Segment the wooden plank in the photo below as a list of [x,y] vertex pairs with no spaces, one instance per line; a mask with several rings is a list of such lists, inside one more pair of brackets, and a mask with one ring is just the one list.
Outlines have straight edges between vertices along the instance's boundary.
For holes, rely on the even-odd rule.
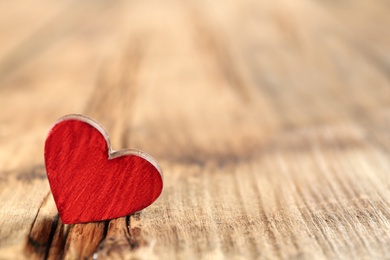
[[[40,0],[36,7],[18,2],[0,2],[0,76],[0,198],[0,259],[58,259],[96,258],[101,259],[135,258],[150,259],[301,258],[305,259],[344,258],[386,259],[390,257],[390,159],[390,96],[389,15],[390,5],[385,1],[350,1],[334,2],[302,0],[291,3],[285,0],[269,2],[245,1],[143,2],[116,1],[54,2]],[[150,207],[138,214],[105,222],[73,225],[62,224],[49,191],[43,160],[43,145],[48,130],[58,117],[69,113],[83,113],[99,121],[108,131],[114,149],[137,148],[152,154],[163,167],[165,187],[162,196]]]

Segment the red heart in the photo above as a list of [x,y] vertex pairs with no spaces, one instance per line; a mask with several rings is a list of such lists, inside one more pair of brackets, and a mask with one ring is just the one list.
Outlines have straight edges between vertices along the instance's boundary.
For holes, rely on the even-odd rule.
[[95,120],[79,115],[68,115],[59,120],[50,131],[45,144],[45,161],[47,173],[52,193],[58,209],[62,222],[68,224],[106,220],[124,216],[140,211],[154,202],[161,194],[163,183],[161,171],[156,161],[149,155],[143,152],[132,149],[117,151],[112,151],[107,133]]

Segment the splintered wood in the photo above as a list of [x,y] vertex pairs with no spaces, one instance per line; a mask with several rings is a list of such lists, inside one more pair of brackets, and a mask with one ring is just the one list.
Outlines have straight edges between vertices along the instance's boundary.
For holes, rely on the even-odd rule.
[[[390,45],[390,6],[386,0],[341,1],[200,1],[53,1],[42,0],[33,2],[0,1],[0,103],[2,107],[0,114],[0,259],[292,259],[390,259]],[[164,172],[164,189],[160,199],[138,214],[104,222],[70,225],[61,222],[48,185],[43,156],[43,146],[48,130],[59,117],[72,113],[86,114],[100,122],[109,133],[113,149],[136,148],[146,151],[156,158]]]

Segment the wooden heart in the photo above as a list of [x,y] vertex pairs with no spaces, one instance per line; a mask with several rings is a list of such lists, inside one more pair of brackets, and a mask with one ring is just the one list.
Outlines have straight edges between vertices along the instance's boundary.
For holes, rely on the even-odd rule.
[[68,115],[58,120],[49,133],[45,145],[45,161],[47,174],[53,196],[57,206],[62,222],[68,224],[106,220],[120,217],[137,212],[152,204],[161,194],[163,185],[162,172],[155,159],[142,151],[131,149],[116,151],[111,150],[109,138],[105,130],[96,121],[81,115]]

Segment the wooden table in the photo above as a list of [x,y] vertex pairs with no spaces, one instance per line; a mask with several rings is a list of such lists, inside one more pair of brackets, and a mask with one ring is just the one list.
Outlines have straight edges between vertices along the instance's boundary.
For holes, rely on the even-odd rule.
[[[0,1],[0,259],[82,258],[115,259],[119,258],[156,259],[359,259],[390,259],[390,6],[388,0],[334,1],[314,0],[240,1],[57,1],[41,0],[37,1]],[[72,113],[82,113],[99,121],[110,134],[113,149],[137,148],[152,154],[163,167],[165,188],[157,202],[139,214],[100,223],[62,225],[50,192],[43,161],[43,144],[48,131],[58,117]]]

